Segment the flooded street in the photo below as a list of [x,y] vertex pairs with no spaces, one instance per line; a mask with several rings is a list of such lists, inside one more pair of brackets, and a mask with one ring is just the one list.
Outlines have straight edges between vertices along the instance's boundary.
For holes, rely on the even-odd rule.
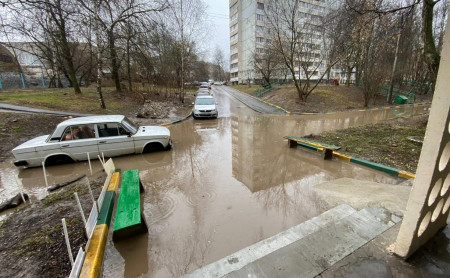
[[[326,162],[318,153],[302,149],[290,149],[282,136],[289,135],[302,136],[384,121],[391,118],[422,114],[429,108],[424,106],[347,112],[319,115],[263,115],[252,110],[225,92],[230,88],[217,86],[212,89],[218,105],[219,119],[188,120],[170,127],[173,143],[172,151],[114,158],[114,165],[123,171],[131,169],[139,169],[142,182],[145,188],[144,203],[144,214],[150,233],[117,243],[108,240],[104,264],[104,277],[177,277],[222,258],[247,246],[269,237],[320,214],[329,208],[312,189],[313,185],[344,177],[394,184],[400,182],[396,178],[370,169],[336,160]],[[17,183],[23,184],[24,191],[35,199],[43,198],[47,194],[44,183],[42,168],[16,169],[10,161],[0,166],[0,189],[2,200],[17,193]],[[63,166],[49,167],[47,171],[49,184],[61,183],[90,171],[87,161]],[[101,164],[96,159],[93,163],[93,172],[101,171]]]

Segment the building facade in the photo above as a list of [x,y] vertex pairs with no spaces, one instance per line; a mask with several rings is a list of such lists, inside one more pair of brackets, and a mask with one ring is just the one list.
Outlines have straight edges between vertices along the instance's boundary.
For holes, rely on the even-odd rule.
[[[255,57],[265,54],[266,48],[266,44],[269,38],[269,33],[266,13],[270,12],[267,6],[274,1],[261,0],[229,0],[230,14],[230,82],[233,84],[243,84],[257,82],[261,80],[261,74],[255,70]],[[300,65],[296,67],[295,72],[296,78],[303,80],[307,78],[306,73],[310,80],[318,80],[326,70],[326,64],[324,56],[324,39],[319,32],[305,28],[305,35],[303,44],[308,44],[310,48],[308,57],[308,61],[302,61],[308,65],[307,73]],[[298,2],[298,9],[297,13],[299,25],[304,24],[310,26],[318,25],[322,23],[322,17],[332,8],[336,7],[338,1],[334,0],[303,0]],[[275,72],[274,79],[292,79],[292,75],[282,66]],[[330,70],[330,79],[340,74],[340,70],[335,69]]]

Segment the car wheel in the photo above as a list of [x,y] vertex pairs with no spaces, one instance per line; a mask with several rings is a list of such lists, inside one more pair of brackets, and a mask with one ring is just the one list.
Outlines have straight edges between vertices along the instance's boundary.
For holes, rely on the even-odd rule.
[[149,153],[163,150],[164,148],[162,144],[158,143],[151,143],[147,145],[146,145],[143,151],[143,153]]
[[68,156],[64,155],[56,155],[58,156],[54,156],[48,157],[45,161],[45,166],[50,166],[59,165],[71,163],[74,161]]

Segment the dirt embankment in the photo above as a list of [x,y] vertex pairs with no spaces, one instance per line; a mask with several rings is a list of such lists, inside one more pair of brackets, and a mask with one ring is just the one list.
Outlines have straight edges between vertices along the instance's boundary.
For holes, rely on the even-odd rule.
[[[15,211],[11,217],[0,223],[0,277],[67,277],[71,270],[71,266],[64,238],[61,219],[65,217],[72,251],[74,258],[80,247],[86,244],[82,218],[77,207],[73,193],[77,192],[86,215],[88,215],[92,204],[85,182],[84,180],[66,187],[40,201],[25,204]],[[97,198],[105,178],[104,173],[91,180],[91,185]]]
[[0,163],[12,157],[11,150],[15,147],[26,141],[39,136],[49,134],[53,131],[57,124],[66,119],[67,118],[51,115],[39,115],[33,114],[11,113],[0,113],[0,140],[3,144],[0,144]]
[[315,136],[308,136],[314,140],[326,143],[340,146],[342,148],[339,152],[349,155],[385,165],[415,173],[420,155],[422,145],[409,139],[409,137],[424,137],[428,119],[428,115],[409,118],[400,118],[389,122],[346,129],[341,131],[326,133]]
[[[362,109],[364,108],[364,95],[362,89],[353,85],[349,87],[342,85],[338,86],[321,84],[309,95],[306,101],[301,101],[298,95],[296,88],[291,84],[275,85],[272,91],[263,95],[261,99],[280,106],[293,113],[322,113]],[[255,90],[262,87],[254,85],[250,86],[239,85],[232,87],[241,92],[255,96]],[[377,95],[374,99],[370,101],[369,106],[373,107],[380,106],[386,106],[386,96],[382,95]],[[431,101],[432,94],[425,95],[416,95],[416,101]]]

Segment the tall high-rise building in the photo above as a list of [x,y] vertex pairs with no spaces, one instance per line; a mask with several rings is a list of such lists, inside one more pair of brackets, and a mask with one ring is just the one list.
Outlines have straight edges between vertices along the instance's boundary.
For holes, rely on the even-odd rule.
[[[273,3],[282,5],[282,1],[254,0],[229,0],[230,14],[230,81],[234,84],[243,84],[261,79],[261,75],[254,68],[255,55],[266,53],[265,44],[269,38],[269,34],[266,11],[271,10],[266,6]],[[298,16],[299,24],[307,22],[312,25],[321,23],[322,16],[326,14],[332,3],[336,3],[336,0],[303,0],[298,2]],[[313,69],[310,73],[310,80],[317,80],[325,70],[325,64],[319,64],[323,59],[322,54],[324,38],[316,32],[311,31],[304,34],[308,36],[309,43],[315,53],[312,59],[308,61]],[[304,79],[305,72],[298,66],[295,73],[296,77],[300,79]],[[272,76],[275,78],[282,78],[280,71],[277,76]]]

